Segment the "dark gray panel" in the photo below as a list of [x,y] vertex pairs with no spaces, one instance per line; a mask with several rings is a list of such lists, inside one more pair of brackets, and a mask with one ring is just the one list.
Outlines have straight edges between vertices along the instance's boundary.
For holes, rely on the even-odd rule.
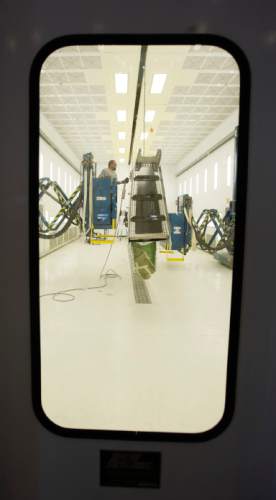
[[[80,3],[44,1],[10,2],[3,0],[1,6],[1,152],[1,203],[2,207],[1,270],[1,356],[0,368],[1,392],[1,500],[90,500],[142,498],[209,500],[271,500],[276,497],[275,470],[276,413],[275,388],[275,354],[276,350],[275,319],[275,165],[276,12],[274,2],[255,2],[232,0],[195,0],[189,3],[172,0],[131,2],[123,0],[119,4],[105,0],[98,3],[85,0]],[[250,130],[249,173],[246,242],[236,412],[231,426],[215,440],[203,443],[118,443],[57,437],[42,428],[34,416],[31,406],[29,293],[28,284],[28,175],[29,161],[28,130],[28,89],[30,65],[39,48],[53,38],[70,33],[92,33],[104,31],[122,33],[177,33],[206,32],[219,34],[235,41],[247,54],[252,72],[252,96]],[[162,451],[163,471],[160,491],[130,490],[107,491],[99,488],[99,473],[98,452],[102,447],[111,448]]]

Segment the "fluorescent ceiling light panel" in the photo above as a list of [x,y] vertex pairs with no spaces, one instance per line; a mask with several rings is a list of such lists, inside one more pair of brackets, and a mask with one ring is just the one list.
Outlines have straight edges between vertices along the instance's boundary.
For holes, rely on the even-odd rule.
[[115,76],[115,85],[116,93],[121,94],[125,94],[127,93],[128,85],[128,74],[124,73],[116,73]]
[[141,140],[143,140],[147,139],[148,136],[148,132],[144,132],[146,133],[142,132],[141,135]]
[[149,111],[146,111],[145,116],[145,122],[152,122],[154,118],[155,114],[155,111],[151,110],[147,110]]
[[163,90],[164,85],[167,77],[167,74],[154,74],[151,89],[151,94],[161,94]]
[[125,152],[125,148],[124,147],[120,147],[119,149],[119,153],[124,154]]
[[118,132],[118,139],[120,140],[124,140],[126,137],[126,132],[120,131],[122,132]]
[[125,122],[126,120],[126,110],[118,110],[117,113],[117,120],[120,122]]

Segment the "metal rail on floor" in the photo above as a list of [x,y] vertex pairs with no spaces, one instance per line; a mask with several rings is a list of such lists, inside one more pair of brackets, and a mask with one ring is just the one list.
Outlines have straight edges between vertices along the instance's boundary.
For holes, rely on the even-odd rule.
[[132,279],[133,290],[135,298],[136,303],[143,304],[150,304],[152,303],[150,295],[145,281],[135,270],[134,259],[131,245],[129,243],[128,247],[129,255],[129,259],[131,271]]

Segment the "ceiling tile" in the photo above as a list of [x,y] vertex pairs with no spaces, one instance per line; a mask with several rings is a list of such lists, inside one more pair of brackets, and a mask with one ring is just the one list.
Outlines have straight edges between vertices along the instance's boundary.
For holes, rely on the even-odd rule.
[[184,69],[197,69],[201,68],[206,58],[203,56],[189,56],[191,55],[187,56],[182,67]]
[[100,69],[102,68],[101,61],[100,57],[96,56],[82,56],[81,58],[84,70],[85,69]]
[[[95,46],[73,46],[60,49],[47,58],[41,74],[41,109],[71,147],[80,156],[84,149],[91,149],[91,143],[95,145],[95,154],[104,161],[112,155],[117,156],[119,144],[116,133],[121,130],[127,130],[127,138],[124,145],[128,151],[131,132],[131,120],[134,105],[140,49],[132,46],[128,47],[109,46],[107,51]],[[152,96],[148,90],[147,109],[155,109],[156,115],[153,123],[154,133],[148,137],[148,149],[154,152],[157,147],[162,147],[163,156],[168,164],[173,164],[187,153],[231,113],[238,107],[239,77],[235,60],[222,49],[208,46],[192,46],[182,52],[178,51],[176,57],[172,57],[172,51],[167,53],[161,50],[156,53],[149,48],[148,57],[148,65],[153,64],[155,72],[168,72],[168,78],[162,95]],[[129,75],[129,91],[127,95],[119,96],[115,94],[114,83],[114,75],[116,71],[127,71]],[[126,109],[129,119],[126,123],[118,124],[116,118],[116,109]],[[141,145],[137,138],[134,150]],[[138,119],[137,137],[140,133]]]

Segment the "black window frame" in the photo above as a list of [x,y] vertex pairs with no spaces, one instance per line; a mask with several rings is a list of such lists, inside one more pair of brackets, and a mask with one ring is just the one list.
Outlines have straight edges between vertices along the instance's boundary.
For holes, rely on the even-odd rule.
[[[31,326],[32,390],[32,401],[35,414],[43,426],[53,433],[67,437],[139,441],[200,442],[215,438],[227,428],[232,420],[235,410],[241,309],[245,236],[246,203],[248,160],[249,116],[250,92],[250,70],[248,61],[242,50],[232,41],[221,36],[209,34],[166,34],[146,35],[88,34],[86,35],[71,35],[60,37],[51,41],[41,48],[33,61],[30,72],[29,101],[29,144],[30,158],[29,181],[29,243]],[[237,164],[236,217],[233,273],[228,353],[225,407],[221,420],[213,427],[206,431],[198,433],[144,432],[65,428],[54,423],[44,412],[41,401],[41,368],[39,294],[39,279],[38,192],[39,132],[39,85],[41,68],[46,59],[52,52],[66,46],[79,45],[133,45],[213,45],[225,50],[235,59],[240,71],[240,91],[239,124]]]

